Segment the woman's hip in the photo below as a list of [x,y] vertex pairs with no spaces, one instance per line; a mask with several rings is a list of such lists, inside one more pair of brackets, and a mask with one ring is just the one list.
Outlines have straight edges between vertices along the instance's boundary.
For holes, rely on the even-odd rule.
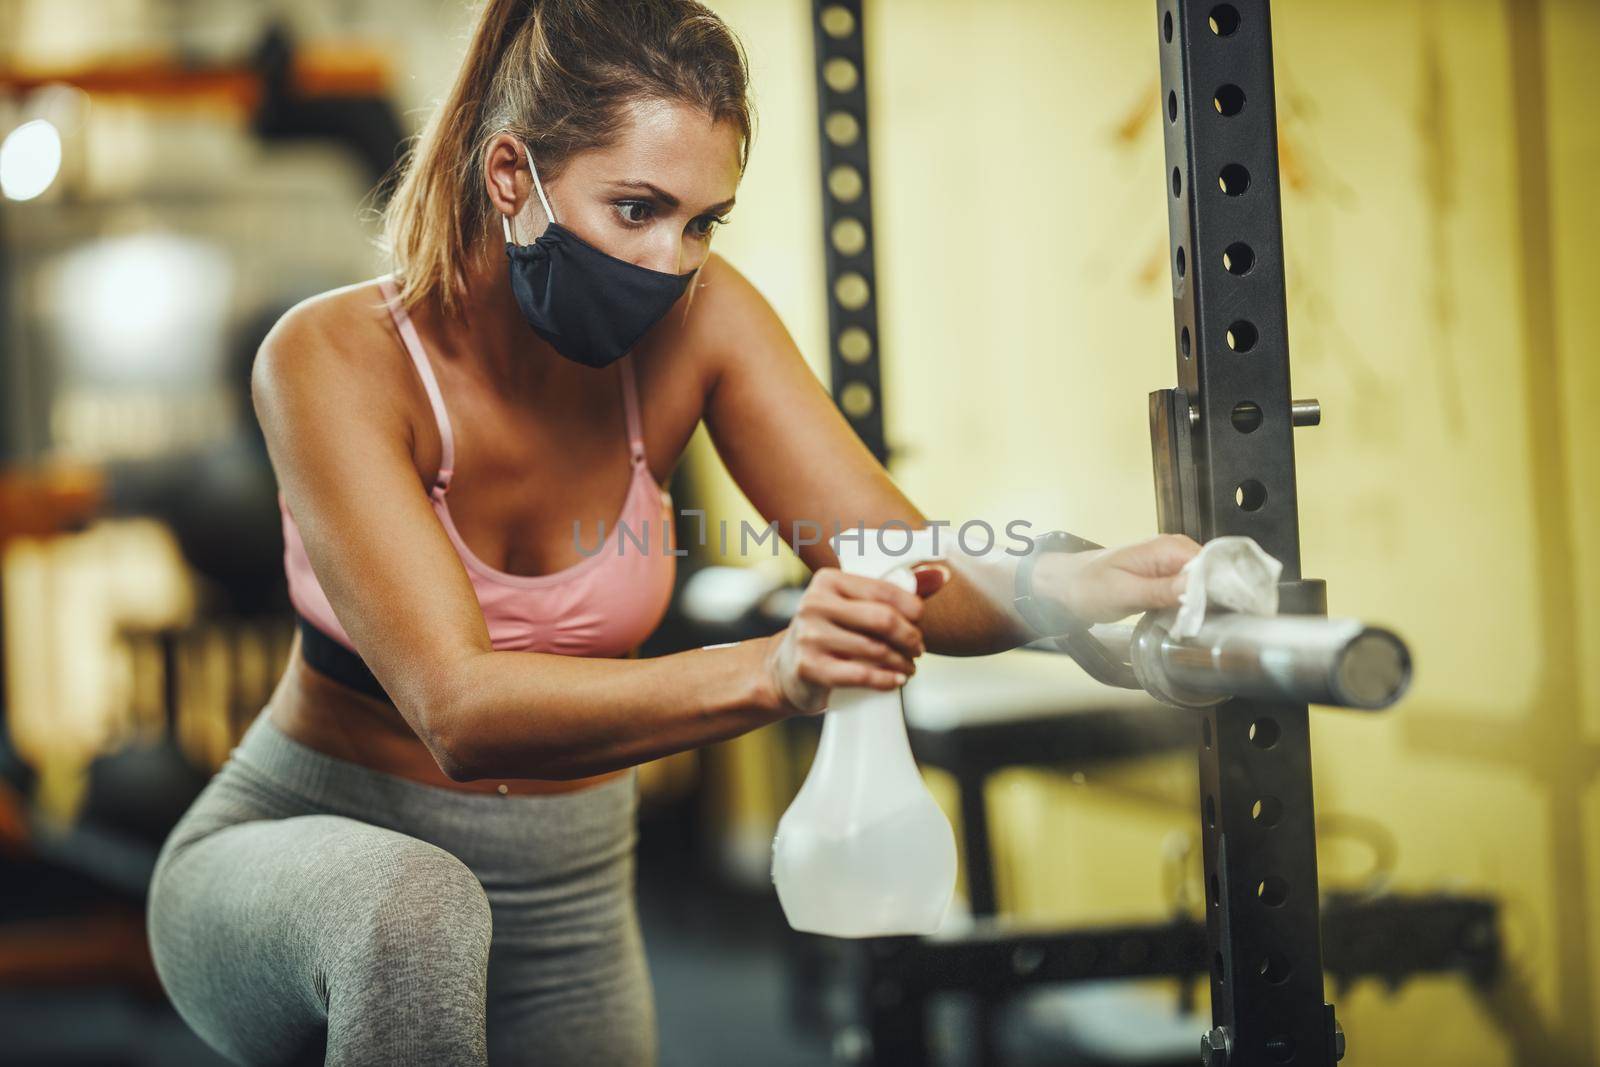
[[592,893],[631,878],[631,857],[636,838],[637,784],[633,770],[588,789],[545,795],[506,795],[463,792],[415,782],[322,753],[288,737],[263,714],[254,721],[239,744],[169,837],[170,850],[238,821],[327,814],[359,820],[426,841],[456,856],[479,876],[492,898],[498,891],[560,907],[563,886],[573,893]]

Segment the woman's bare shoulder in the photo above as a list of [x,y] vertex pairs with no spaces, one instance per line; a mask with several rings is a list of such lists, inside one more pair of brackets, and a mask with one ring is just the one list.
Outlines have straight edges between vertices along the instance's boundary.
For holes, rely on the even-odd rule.
[[262,342],[252,370],[252,390],[325,389],[362,394],[369,404],[381,391],[404,396],[408,362],[398,356],[399,342],[376,280],[369,280],[321,293],[301,301],[283,314]]
[[418,411],[426,409],[426,397],[404,352],[376,280],[370,280],[309,297],[286,311],[261,343],[251,371],[252,404],[267,435],[300,433],[310,422],[350,425],[358,420],[369,425],[381,424],[411,441],[417,441]]
[[281,362],[305,362],[325,359],[354,360],[389,356],[392,350],[394,330],[377,281],[369,280],[338,288],[306,298],[284,313],[264,340],[257,359],[265,357]]

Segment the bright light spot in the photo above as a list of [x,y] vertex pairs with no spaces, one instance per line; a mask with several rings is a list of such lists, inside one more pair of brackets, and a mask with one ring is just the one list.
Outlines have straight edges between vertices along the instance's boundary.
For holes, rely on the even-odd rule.
[[192,384],[208,380],[227,355],[227,324],[233,289],[231,261],[218,246],[175,233],[145,232],[105,238],[79,246],[51,264],[46,276],[60,349],[72,372],[95,384]]
[[0,145],[0,191],[8,200],[23,201],[33,199],[47,190],[59,172],[62,156],[61,138],[55,126],[46,119],[34,119],[15,128]]

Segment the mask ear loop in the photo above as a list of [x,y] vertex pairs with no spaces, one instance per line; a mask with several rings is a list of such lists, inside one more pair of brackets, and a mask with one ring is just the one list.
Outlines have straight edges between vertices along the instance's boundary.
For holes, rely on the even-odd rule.
[[[518,143],[523,148],[538,197],[550,223],[556,223],[554,215],[533,161],[531,151],[526,144],[519,138]],[[510,216],[502,215],[502,226],[507,244],[514,244],[510,220]]]

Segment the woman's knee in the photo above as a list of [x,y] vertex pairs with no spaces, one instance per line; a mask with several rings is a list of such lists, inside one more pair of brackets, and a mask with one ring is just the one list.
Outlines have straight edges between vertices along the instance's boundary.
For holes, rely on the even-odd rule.
[[491,910],[485,891],[475,875],[458,858],[433,845],[411,838],[399,838],[380,855],[366,857],[365,891],[351,918],[353,925],[341,947],[348,953],[345,966],[366,973],[396,966],[413,975],[434,971],[454,974],[464,970],[481,980],[486,971],[492,930]]
[[486,977],[491,933],[490,907],[480,882],[458,859],[424,842],[408,839],[377,859],[366,875],[367,895],[352,911],[352,922],[327,973],[328,1063],[424,1062],[439,1065],[482,1064],[485,1054]]

